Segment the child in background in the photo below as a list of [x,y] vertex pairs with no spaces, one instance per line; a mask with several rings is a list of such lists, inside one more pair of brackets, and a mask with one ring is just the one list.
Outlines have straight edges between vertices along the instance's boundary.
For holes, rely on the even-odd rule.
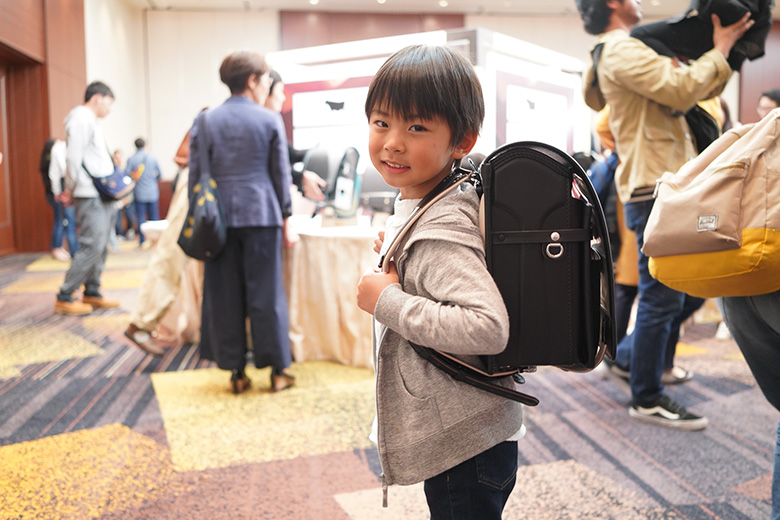
[[[479,198],[473,186],[463,183],[424,212],[396,250],[390,272],[367,271],[359,282],[357,298],[360,308],[372,314],[378,324],[375,338],[376,408],[376,435],[384,489],[391,484],[409,485],[423,481],[432,520],[453,519],[499,520],[515,483],[518,455],[517,441],[524,433],[521,405],[452,379],[419,356],[410,346],[409,341],[479,363],[477,356],[503,352],[509,338],[508,318],[502,298],[487,269],[483,244],[478,225]],[[384,251],[421,198],[428,194],[474,146],[485,115],[481,85],[470,62],[449,47],[410,46],[391,56],[371,81],[365,109],[369,122],[369,150],[372,163],[389,185],[400,189],[393,218],[384,232]],[[504,386],[515,387],[510,376],[501,381]]]

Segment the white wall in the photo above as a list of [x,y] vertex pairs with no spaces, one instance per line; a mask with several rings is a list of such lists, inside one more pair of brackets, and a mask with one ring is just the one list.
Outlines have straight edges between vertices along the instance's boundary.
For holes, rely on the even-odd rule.
[[176,171],[173,157],[180,143],[200,109],[206,106],[213,107],[222,103],[230,94],[229,89],[219,81],[219,66],[226,55],[233,51],[247,49],[265,54],[279,49],[278,12],[197,12],[147,11],[146,16],[150,54],[148,79],[150,92],[149,135],[161,164],[164,178],[172,178]]
[[[234,50],[251,49],[266,54],[277,51],[280,39],[278,11],[214,12],[144,11],[123,0],[84,0],[88,81],[99,79],[106,82],[118,96],[112,113],[101,122],[110,147],[122,149],[126,159],[134,150],[133,142],[139,135],[146,138],[149,150],[159,158],[165,179],[171,179],[177,171],[172,157],[198,111],[205,106],[216,106],[229,95],[228,89],[219,82],[218,69],[223,57]],[[590,62],[589,51],[596,38],[584,31],[579,15],[553,16],[465,16],[465,26],[491,30],[571,56],[586,63]],[[734,76],[724,96],[733,110],[738,106],[738,79]]]
[[595,41],[595,36],[590,35],[585,32],[580,17],[575,15],[550,17],[536,16],[490,16],[466,15],[465,22],[467,27],[478,27],[487,29],[497,32],[565,54],[586,62],[590,59],[589,52]]
[[217,106],[229,96],[229,90],[219,81],[218,70],[222,59],[233,50],[250,49],[264,54],[278,50],[278,12],[200,12],[144,11],[122,0],[85,0],[85,25],[87,81],[100,80],[108,84],[117,96],[111,114],[101,121],[109,147],[123,151],[126,160],[135,150],[133,143],[137,137],[145,137],[149,151],[158,157],[165,179],[172,179],[177,171],[172,158],[198,111],[205,106]]
[[[100,122],[111,150],[121,149],[126,160],[135,150],[133,142],[138,137],[148,137],[147,112],[148,105],[146,69],[144,62],[144,45],[143,12],[118,0],[84,0],[85,20],[86,67],[88,82],[99,80],[107,84],[112,90],[116,97],[112,112]],[[154,145],[150,143],[149,149],[154,151]]]
[[[466,27],[480,27],[508,35],[573,57],[582,60],[586,63],[590,63],[590,50],[595,43],[596,37],[585,32],[581,18],[576,14],[552,17],[540,16],[466,16]],[[739,106],[739,74],[734,74],[722,96],[730,107],[732,120],[736,122],[739,118],[738,110]],[[649,23],[657,20],[657,18],[647,18],[641,23]]]

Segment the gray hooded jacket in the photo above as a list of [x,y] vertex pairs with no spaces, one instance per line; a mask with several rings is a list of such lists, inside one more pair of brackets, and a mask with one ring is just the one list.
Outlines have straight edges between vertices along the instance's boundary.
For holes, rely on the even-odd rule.
[[[396,252],[395,261],[401,282],[387,287],[378,298],[374,318],[387,327],[382,337],[377,339],[378,349],[375,355],[378,433],[378,446],[384,484],[410,485],[435,476],[506,440],[520,430],[523,418],[520,404],[454,380],[420,357],[410,346],[408,341],[453,354],[478,364],[478,355],[499,353],[506,345],[509,332],[508,317],[502,298],[486,267],[483,242],[478,227],[478,198],[473,186],[466,185],[433,205],[422,215]],[[513,388],[515,383],[510,377],[499,380],[504,385]]]

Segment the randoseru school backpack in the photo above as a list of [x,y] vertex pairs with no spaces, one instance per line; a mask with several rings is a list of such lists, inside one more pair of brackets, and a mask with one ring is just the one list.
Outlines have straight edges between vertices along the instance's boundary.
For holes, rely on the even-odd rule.
[[538,366],[554,366],[567,370],[584,372],[594,369],[606,355],[614,359],[616,348],[614,314],[614,277],[606,220],[593,186],[579,164],[567,154],[551,146],[536,142],[517,142],[500,147],[487,157],[478,169],[472,163],[473,171],[457,167],[418,204],[380,261],[380,266],[386,273],[391,259],[401,240],[425,210],[463,182],[471,182],[482,192],[480,214],[488,269],[504,299],[510,319],[510,336],[505,350],[499,355],[482,356],[483,367],[472,366],[449,354],[412,344],[417,353],[454,378],[482,389],[528,405],[538,405],[538,398],[497,385],[494,379],[512,375],[520,381],[519,373],[535,371]]

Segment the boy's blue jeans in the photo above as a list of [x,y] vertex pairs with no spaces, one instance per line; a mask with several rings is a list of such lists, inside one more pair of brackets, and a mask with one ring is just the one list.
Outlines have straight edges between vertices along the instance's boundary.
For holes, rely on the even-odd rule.
[[[740,349],[760,388],[771,404],[780,411],[780,291],[767,294],[747,297],[729,297],[719,299],[722,316]],[[775,443],[772,489],[772,509],[771,520],[780,520],[780,426],[779,424]]]
[[502,512],[507,500],[515,485],[518,462],[518,449],[516,441],[506,441],[440,474],[425,481],[424,488],[432,520],[501,520]]

